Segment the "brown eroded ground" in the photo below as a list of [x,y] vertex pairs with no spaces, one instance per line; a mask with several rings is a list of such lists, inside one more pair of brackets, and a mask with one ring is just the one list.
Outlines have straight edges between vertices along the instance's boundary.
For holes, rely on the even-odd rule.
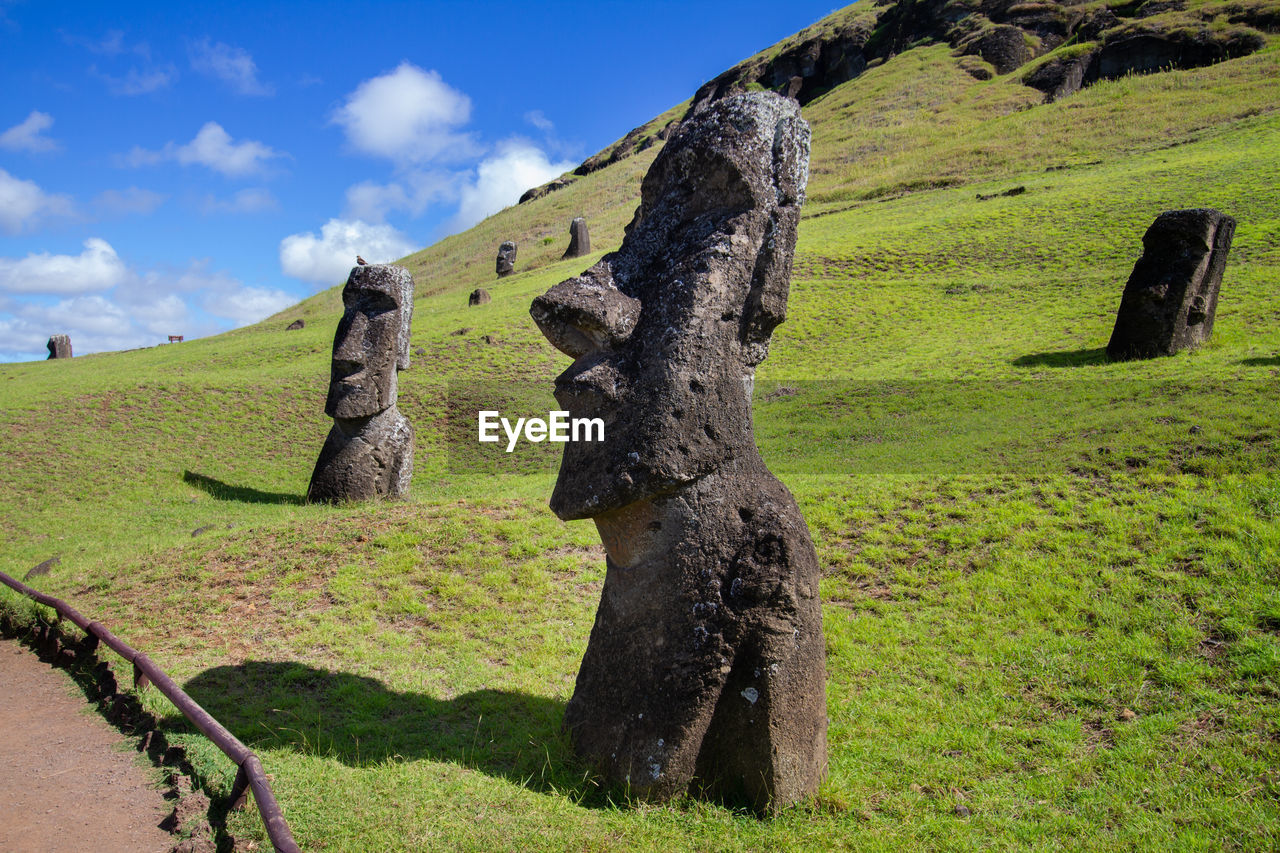
[[145,768],[138,765],[134,751],[119,749],[124,738],[97,715],[87,712],[87,704],[67,675],[48,666],[15,640],[0,639],[0,851],[7,853],[55,853],[92,850],[101,853],[134,853],[171,850],[176,838],[158,826],[171,810]]

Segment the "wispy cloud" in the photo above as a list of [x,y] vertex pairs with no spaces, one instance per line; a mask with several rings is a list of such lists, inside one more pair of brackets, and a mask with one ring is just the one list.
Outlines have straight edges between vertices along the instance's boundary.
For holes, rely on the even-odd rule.
[[75,216],[75,209],[70,196],[47,193],[34,182],[17,178],[0,168],[0,230],[13,234],[31,230],[40,222],[47,218]]
[[129,266],[104,239],[90,238],[80,256],[33,253],[19,259],[0,258],[0,358],[43,358],[47,338],[53,334],[69,334],[76,354],[154,345],[171,333],[195,337],[258,321],[293,304],[297,298],[281,290],[247,285],[228,273],[213,269],[209,259],[194,260],[184,267],[138,270]]
[[54,140],[42,134],[54,124],[53,118],[48,114],[33,110],[23,122],[0,133],[0,147],[12,151],[24,151],[36,153],[58,150],[61,146]]
[[249,214],[273,211],[280,209],[279,201],[266,188],[245,188],[226,199],[218,198],[210,194],[203,199],[200,206],[201,212],[207,214]]
[[144,70],[131,68],[122,76],[110,74],[99,70],[96,65],[90,65],[89,73],[103,81],[111,94],[121,96],[136,96],[151,93],[171,86],[179,77],[177,69],[172,65]]
[[121,165],[132,167],[152,165],[167,161],[174,161],[184,165],[201,165],[228,176],[237,177],[264,172],[269,161],[286,155],[258,141],[248,140],[236,143],[218,122],[207,122],[189,143],[181,145],[171,142],[159,150],[149,150],[136,146],[127,154],[117,159]]
[[152,191],[132,186],[122,190],[106,190],[98,194],[93,201],[93,207],[99,213],[106,216],[129,215],[144,215],[152,212],[166,200],[168,196]]
[[229,84],[237,94],[252,96],[268,96],[274,94],[274,88],[258,80],[258,69],[251,55],[243,49],[205,38],[188,46],[191,68],[198,73],[217,78]]
[[525,121],[539,130],[546,132],[551,132],[554,128],[554,123],[547,118],[541,110],[534,110],[524,113],[524,119]]

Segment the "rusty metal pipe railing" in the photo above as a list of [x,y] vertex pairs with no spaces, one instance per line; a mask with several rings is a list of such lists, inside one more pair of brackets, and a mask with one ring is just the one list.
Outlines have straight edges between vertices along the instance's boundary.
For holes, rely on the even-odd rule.
[[270,840],[278,853],[300,853],[272,791],[262,765],[257,756],[198,704],[147,656],[127,645],[99,622],[89,620],[65,602],[35,590],[0,570],[0,581],[17,592],[50,608],[86,632],[94,646],[100,640],[133,666],[135,687],[140,689],[151,683],[203,734],[237,765],[238,770],[231,794],[232,807],[242,805],[248,791],[252,790],[254,799]]

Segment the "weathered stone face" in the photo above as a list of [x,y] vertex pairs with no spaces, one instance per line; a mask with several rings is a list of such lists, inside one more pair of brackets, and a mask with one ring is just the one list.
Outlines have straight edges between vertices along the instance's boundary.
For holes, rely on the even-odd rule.
[[1148,358],[1173,354],[1183,349],[1203,344],[1211,335],[1223,273],[1235,228],[1235,220],[1213,209],[1188,209],[1161,213],[1143,236],[1143,251],[1126,284],[1107,352],[1111,359]]
[[792,255],[808,166],[808,126],[782,98],[739,96],[725,100],[710,120],[683,127],[667,144],[643,182],[642,201],[620,250],[535,300],[531,314],[552,343],[577,361],[556,380],[556,399],[576,416],[604,418],[605,442],[568,444],[551,506],[563,518],[588,518],[691,480],[754,446],[749,417],[754,368],[766,355],[772,330],[784,319]]
[[491,294],[486,290],[482,288],[477,288],[470,293],[468,300],[468,305],[473,307],[489,303],[491,300]]
[[505,277],[514,273],[517,251],[517,244],[511,241],[506,241],[500,245],[496,261],[496,272],[499,277]]
[[590,253],[590,238],[585,219],[581,216],[572,220],[570,228],[570,243],[562,258],[570,258],[579,257]]
[[413,279],[403,267],[384,265],[359,265],[353,268],[343,292],[345,311],[335,335],[330,386],[324,412],[335,420],[314,469],[307,497],[312,503],[404,496],[412,476],[413,429],[396,408],[398,371],[409,368],[410,325],[413,302]]
[[643,184],[642,203],[619,251],[535,300],[530,312],[550,342],[576,360],[556,381],[556,399],[575,417],[601,417],[606,422],[604,442],[568,442],[550,505],[562,519],[593,517],[608,553],[605,587],[565,721],[578,753],[611,779],[643,798],[661,799],[690,791],[769,811],[813,794],[826,769],[825,665],[816,556],[795,500],[766,468],[753,442],[750,404],[754,367],[765,357],[773,328],[784,319],[791,259],[807,173],[809,133],[796,104],[766,92],[718,100],[682,125],[655,161]]
[[68,335],[62,334],[57,334],[50,337],[47,343],[47,347],[49,351],[48,359],[72,358],[72,349],[71,342]]
[[401,267],[386,265],[366,265],[353,268],[343,292],[345,311],[336,333],[333,351],[330,387],[324,410],[329,417],[347,419],[373,416],[394,404],[397,372],[409,366],[409,333],[412,309],[413,280],[408,271]]

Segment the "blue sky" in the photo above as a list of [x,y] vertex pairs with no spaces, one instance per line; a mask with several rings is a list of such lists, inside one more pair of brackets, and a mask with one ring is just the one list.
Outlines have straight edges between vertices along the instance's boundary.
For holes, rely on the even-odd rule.
[[705,80],[839,8],[832,0],[708,2],[417,2],[87,3],[50,0],[0,0],[0,179],[0,362],[44,358],[49,334],[70,334],[76,354],[148,346],[176,333],[197,338],[258,320],[341,280],[358,252],[372,262],[395,259],[473,224],[686,98]]

